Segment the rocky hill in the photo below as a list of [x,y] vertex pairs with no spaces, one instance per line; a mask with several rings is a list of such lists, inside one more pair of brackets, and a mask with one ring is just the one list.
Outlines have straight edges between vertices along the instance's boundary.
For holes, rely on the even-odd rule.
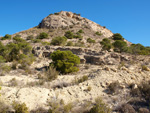
[[[70,12],[62,11],[58,13],[51,14],[42,20],[40,24],[37,26],[28,30],[22,31],[11,36],[7,35],[1,38],[0,47],[0,81],[2,89],[1,90],[0,112],[6,110],[11,112],[23,109],[31,113],[80,113],[101,113],[100,110],[104,113],[116,112],[123,113],[149,113],[150,81],[150,63],[149,49],[139,44],[132,44],[126,40],[119,34],[114,34],[105,27],[99,25],[87,19],[82,17],[78,14]],[[65,51],[70,51],[80,58],[80,64],[78,65],[79,71],[71,73],[65,73],[57,72],[56,69],[48,68],[53,60],[51,56],[56,50]],[[20,113],[24,111],[19,111]]]

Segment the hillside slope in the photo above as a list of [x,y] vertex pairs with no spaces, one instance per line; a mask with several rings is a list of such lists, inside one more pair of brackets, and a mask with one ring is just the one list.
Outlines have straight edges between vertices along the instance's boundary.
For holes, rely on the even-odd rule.
[[[138,55],[141,54],[146,54],[149,50],[141,45],[139,44],[133,45],[122,37],[118,40],[114,39],[114,35],[110,30],[76,14],[71,12],[61,11],[61,12],[50,15],[43,19],[39,25],[35,27],[15,34],[11,36],[8,35],[1,38],[0,47],[0,72],[1,98],[3,98],[0,102],[1,103],[0,112],[4,110],[11,111],[16,110],[14,106],[13,101],[17,103],[25,103],[31,113],[48,113],[48,111],[62,113],[96,113],[91,110],[98,104],[98,109],[103,109],[107,113],[107,107],[111,108],[112,112],[127,113],[132,113],[139,112],[143,110],[149,110],[149,103],[148,105],[149,98],[150,82],[146,82],[150,80],[150,55]],[[65,51],[70,51],[80,58],[80,64],[78,65],[79,71],[71,73],[65,73],[58,72],[53,68],[48,68],[52,62],[51,54],[56,50]],[[107,47],[111,47],[105,49],[101,42],[104,38],[105,39]],[[117,41],[122,43],[126,46],[115,46],[114,42],[118,42]],[[95,99],[100,97],[106,104],[106,105],[100,100],[95,104]],[[141,88],[141,84],[143,81],[147,84]],[[51,43],[57,38],[56,43]],[[47,78],[52,76],[56,78]]]

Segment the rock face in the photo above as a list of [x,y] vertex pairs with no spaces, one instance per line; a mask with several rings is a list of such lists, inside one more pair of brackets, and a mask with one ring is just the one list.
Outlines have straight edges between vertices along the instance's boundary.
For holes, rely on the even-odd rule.
[[94,22],[91,21],[85,18],[84,18],[77,14],[70,12],[62,11],[58,13],[53,14],[55,15],[50,15],[43,19],[41,23],[39,25],[40,28],[50,28],[54,29],[61,28],[65,28],[67,27],[76,25],[85,26],[96,32],[97,32],[97,31],[102,33],[105,37],[111,37],[113,34],[110,30],[106,29],[106,28],[99,25]]

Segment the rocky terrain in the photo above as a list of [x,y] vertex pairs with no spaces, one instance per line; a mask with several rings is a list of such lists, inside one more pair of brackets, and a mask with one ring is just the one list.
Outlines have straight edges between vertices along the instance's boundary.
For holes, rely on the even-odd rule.
[[[60,107],[60,112],[70,112],[81,113],[86,112],[83,110],[89,110],[94,104],[96,98],[99,97],[111,108],[112,112],[120,112],[115,110],[128,102],[134,98],[130,94],[130,86],[132,85],[132,89],[136,89],[141,82],[150,80],[150,57],[147,55],[135,55],[127,53],[123,53],[115,52],[111,49],[108,51],[102,49],[102,46],[99,42],[106,38],[112,40],[113,33],[108,29],[80,16],[81,15],[70,12],[63,11],[50,15],[43,19],[38,26],[25,31],[22,31],[11,36],[14,37],[19,36],[23,39],[27,40],[32,46],[32,52],[36,59],[28,68],[28,70],[20,69],[17,63],[17,67],[9,72],[3,74],[3,76],[0,76],[1,90],[1,101],[6,104],[10,111],[13,111],[12,103],[13,101],[21,103],[25,103],[28,108],[30,112],[39,108],[47,110],[54,107],[53,103],[61,102],[60,106],[65,105],[72,105],[70,111],[61,111],[62,108]],[[49,81],[40,78],[44,75],[45,69],[53,60],[49,57],[53,52],[58,50],[65,51],[71,51],[80,58],[79,70],[80,71],[66,74],[60,74],[55,80]],[[60,36],[64,36],[66,31],[70,31],[75,34],[82,29],[82,39],[68,39],[67,42],[71,41],[75,44],[76,43],[81,43],[80,45],[72,46],[68,46],[64,45],[62,46],[49,44],[53,38]],[[44,39],[36,40],[34,39],[42,32],[48,33],[48,38]],[[115,91],[112,94],[110,90],[110,85],[113,85],[113,83],[117,83],[118,87],[111,88]],[[12,39],[10,40],[0,40],[4,45],[8,44],[13,41]],[[89,38],[95,40],[95,43],[88,43],[87,40]],[[13,66],[13,62],[4,63],[11,67]],[[80,82],[79,80],[83,78],[87,78]],[[32,40],[28,39],[30,35],[33,39]],[[131,43],[125,40],[129,46]],[[142,108],[148,109],[147,105]],[[38,112],[45,113],[42,110]],[[123,113],[130,113],[130,109],[129,111]],[[141,110],[138,110],[135,109],[136,112]],[[33,41],[37,41],[36,43]],[[5,106],[3,109],[7,107]]]

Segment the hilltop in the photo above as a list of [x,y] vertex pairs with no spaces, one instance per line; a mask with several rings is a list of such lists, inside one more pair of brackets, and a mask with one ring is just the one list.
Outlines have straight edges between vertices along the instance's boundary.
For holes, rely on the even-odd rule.
[[[51,14],[44,18],[36,27],[10,35],[8,34],[1,38],[0,45],[0,67],[1,95],[2,99],[0,104],[4,103],[0,109],[1,111],[4,109],[8,111],[14,111],[19,106],[33,113],[42,112],[40,113],[54,112],[67,113],[71,112],[78,113],[78,112],[85,113],[96,113],[96,109],[102,110],[107,113],[111,111],[122,113],[128,112],[132,113],[137,112],[148,111],[149,90],[150,70],[150,48],[144,46],[140,44],[133,44],[125,39],[118,33],[113,33],[105,27],[83,17],[79,14],[65,11],[62,11],[57,13]],[[142,90],[144,86],[146,89]],[[72,51],[67,53],[66,51]]]

